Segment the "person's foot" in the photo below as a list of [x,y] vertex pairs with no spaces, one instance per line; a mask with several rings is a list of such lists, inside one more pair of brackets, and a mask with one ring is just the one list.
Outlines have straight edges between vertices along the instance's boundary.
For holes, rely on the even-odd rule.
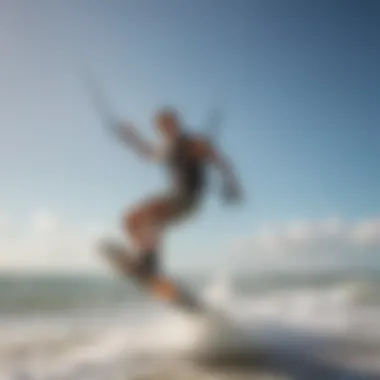
[[117,256],[126,252],[126,248],[124,245],[119,242],[115,241],[116,240],[106,239],[108,240],[103,240],[99,242],[98,247],[101,254],[106,256],[111,255],[115,255]]
[[158,297],[162,299],[170,302],[175,300],[178,296],[178,292],[175,286],[168,280],[162,277],[152,277],[150,281],[153,291]]
[[99,246],[100,254],[108,260],[114,268],[120,271],[124,274],[129,274],[133,269],[133,261],[128,254],[128,249],[122,244],[118,242],[111,240],[107,240],[109,241],[104,241],[100,242]]

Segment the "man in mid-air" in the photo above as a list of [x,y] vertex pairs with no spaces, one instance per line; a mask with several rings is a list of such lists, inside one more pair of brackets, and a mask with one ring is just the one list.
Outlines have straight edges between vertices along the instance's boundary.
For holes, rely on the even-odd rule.
[[160,163],[167,167],[172,180],[171,186],[167,193],[146,199],[123,216],[123,230],[131,239],[135,256],[132,269],[136,275],[147,280],[159,277],[160,273],[159,256],[159,250],[165,229],[171,225],[189,217],[194,211],[198,210],[206,190],[206,167],[210,164],[219,170],[223,178],[223,194],[226,201],[238,201],[241,195],[238,183],[231,169],[226,160],[211,144],[207,139],[184,130],[178,114],[174,109],[160,109],[154,116],[156,128],[163,138],[162,143],[155,146],[142,139],[130,124],[122,123],[115,127],[114,131],[120,139],[136,150],[141,155],[151,161]]

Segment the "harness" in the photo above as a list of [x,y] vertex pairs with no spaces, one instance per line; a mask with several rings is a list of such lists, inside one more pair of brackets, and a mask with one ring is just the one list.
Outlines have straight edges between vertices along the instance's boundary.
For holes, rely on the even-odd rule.
[[182,197],[193,200],[198,198],[201,194],[205,184],[205,170],[204,163],[200,160],[191,156],[190,149],[191,140],[187,135],[183,134],[178,137],[173,146],[169,156],[168,163],[170,174],[172,178],[175,192]]

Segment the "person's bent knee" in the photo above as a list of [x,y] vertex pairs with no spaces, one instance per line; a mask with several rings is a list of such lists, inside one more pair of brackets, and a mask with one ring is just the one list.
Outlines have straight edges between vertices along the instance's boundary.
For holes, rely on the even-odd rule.
[[132,233],[138,229],[139,222],[140,216],[139,218],[139,213],[135,211],[131,211],[133,212],[126,213],[123,215],[122,220],[122,225],[123,229],[130,233]]

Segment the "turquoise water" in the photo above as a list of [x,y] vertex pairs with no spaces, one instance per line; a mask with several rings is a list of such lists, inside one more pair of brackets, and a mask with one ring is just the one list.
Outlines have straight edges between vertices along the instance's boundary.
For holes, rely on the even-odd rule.
[[[380,272],[373,269],[365,271],[310,273],[261,273],[242,274],[231,277],[188,276],[182,280],[220,312],[200,319],[190,317],[151,299],[139,288],[117,276],[23,275],[1,274],[0,281],[0,379],[17,380],[23,377],[30,380],[58,380],[179,379],[224,379],[228,380],[277,378],[302,380],[317,379],[371,380],[380,378]],[[200,364],[209,361],[211,352],[225,355],[211,369]],[[249,369],[239,365],[228,368],[223,364],[231,359],[239,361],[248,356]],[[271,363],[263,369],[256,356],[263,351]],[[314,355],[325,364],[314,363]],[[228,321],[221,319],[216,315],[225,315]],[[377,371],[376,377],[371,377],[373,371]]]
[[[0,274],[0,316],[19,313],[59,311],[74,309],[94,309],[111,308],[130,303],[147,302],[148,298],[144,291],[129,281],[125,281],[119,277],[107,276],[85,275],[49,274],[15,275],[9,274]],[[307,286],[313,289],[337,286],[342,283],[361,284],[362,287],[366,287],[366,294],[362,294],[363,300],[375,302],[380,299],[380,274],[380,270],[364,271],[336,272],[315,274],[305,273],[258,273],[237,275],[233,278],[234,292],[240,296],[251,295],[281,289],[295,289]],[[180,279],[198,292],[211,279],[204,275],[186,276]]]

